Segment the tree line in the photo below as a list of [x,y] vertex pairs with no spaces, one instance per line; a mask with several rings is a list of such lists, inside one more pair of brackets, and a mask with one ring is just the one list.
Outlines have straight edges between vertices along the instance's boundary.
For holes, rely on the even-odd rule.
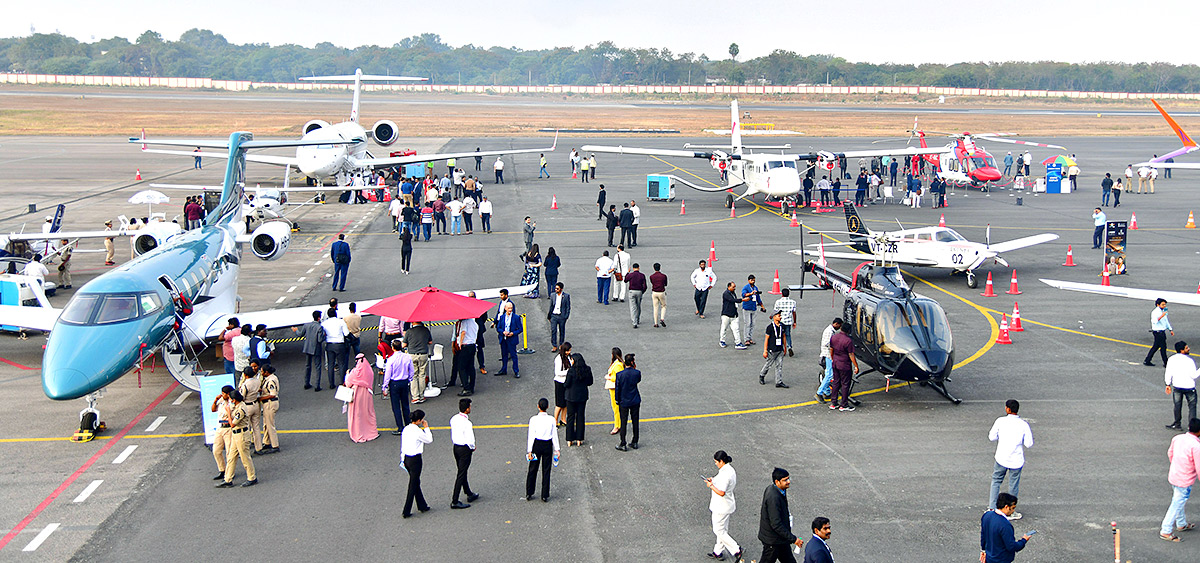
[[132,42],[120,36],[86,43],[65,35],[36,33],[26,37],[0,39],[0,68],[12,72],[79,75],[189,77],[266,82],[293,82],[301,76],[345,74],[358,67],[369,73],[420,76],[439,84],[500,85],[636,85],[769,84],[774,85],[829,84],[837,86],[886,86],[895,85],[1009,89],[1191,93],[1200,91],[1200,67],[1193,65],[1099,62],[1079,64],[1046,61],[939,64],[879,64],[849,61],[830,55],[805,55],[781,49],[764,56],[738,62],[738,45],[730,44],[728,59],[715,60],[693,53],[675,53],[666,48],[621,48],[608,41],[579,48],[525,50],[514,47],[447,46],[436,33],[408,37],[389,47],[367,46],[350,49],[324,42],[310,48],[295,45],[233,44],[210,30],[190,29],[176,41],[168,41],[155,31],[146,31]]

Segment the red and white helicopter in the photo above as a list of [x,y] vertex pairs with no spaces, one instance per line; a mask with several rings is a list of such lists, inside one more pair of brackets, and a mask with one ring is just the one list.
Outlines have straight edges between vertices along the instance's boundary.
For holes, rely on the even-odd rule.
[[1002,138],[1015,135],[1014,133],[993,133],[973,134],[966,132],[959,134],[919,130],[914,120],[914,127],[910,132],[910,141],[913,135],[918,137],[922,148],[927,148],[926,134],[944,135],[953,138],[946,146],[949,150],[946,154],[926,154],[912,160],[913,173],[916,173],[921,158],[931,165],[934,171],[945,181],[956,186],[984,187],[988,182],[999,180],[1002,176],[993,156],[975,142],[978,141],[998,142],[1064,150],[1063,146]]

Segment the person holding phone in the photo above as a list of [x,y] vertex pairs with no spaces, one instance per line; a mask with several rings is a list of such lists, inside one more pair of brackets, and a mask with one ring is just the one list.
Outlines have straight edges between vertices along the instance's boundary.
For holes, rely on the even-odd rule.
[[981,518],[981,544],[980,563],[1011,563],[1014,559],[1017,552],[1023,550],[1034,531],[1025,535],[1020,539],[1014,539],[1014,530],[1009,518],[1015,510],[1018,498],[1008,493],[999,493],[995,509],[986,511]]
[[401,434],[403,464],[409,475],[409,480],[406,498],[402,513],[402,518],[410,518],[412,506],[415,500],[419,511],[423,513],[431,510],[424,498],[420,486],[420,480],[422,469],[422,457],[424,445],[432,443],[433,439],[423,410],[417,409],[411,413],[411,424],[405,427]]
[[712,514],[712,525],[716,540],[713,550],[708,554],[708,558],[722,560],[724,550],[729,552],[735,563],[741,560],[742,550],[739,545],[729,534],[729,521],[736,508],[734,493],[737,479],[736,472],[732,466],[732,458],[723,450],[718,450],[714,455],[714,462],[718,469],[717,475],[711,478],[701,476],[711,493],[709,508]]

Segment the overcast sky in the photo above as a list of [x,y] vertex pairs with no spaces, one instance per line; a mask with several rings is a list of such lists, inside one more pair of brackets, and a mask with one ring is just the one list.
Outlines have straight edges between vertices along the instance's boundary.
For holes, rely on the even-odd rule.
[[732,41],[740,45],[739,61],[782,49],[804,54],[832,54],[853,61],[915,63],[948,63],[968,61],[1048,60],[1074,62],[1114,61],[1195,64],[1200,61],[1194,26],[1200,19],[1200,0],[1163,0],[1152,2],[1098,0],[897,2],[893,0],[800,1],[626,0],[575,2],[560,0],[458,0],[454,2],[289,0],[208,0],[201,2],[174,0],[38,0],[7,3],[0,18],[0,37],[27,36],[32,26],[40,33],[60,32],[85,41],[116,36],[133,39],[149,28],[174,41],[189,28],[211,29],[235,43],[296,44],[310,46],[327,41],[339,46],[392,45],[404,37],[435,32],[449,45],[501,46],[528,49],[583,46],[611,39],[619,47],[666,47],[676,54],[692,52],[723,60]]

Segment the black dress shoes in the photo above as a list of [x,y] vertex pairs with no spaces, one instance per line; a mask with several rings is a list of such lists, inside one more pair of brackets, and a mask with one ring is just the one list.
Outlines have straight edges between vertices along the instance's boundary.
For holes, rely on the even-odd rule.
[[614,448],[618,451],[626,452],[629,449],[624,445],[619,445]]
[[636,450],[637,448],[638,450],[639,446],[637,442],[633,442],[629,444],[629,447]]
[[218,473],[214,478],[213,476],[213,480],[223,480],[224,478],[224,473]]
[[451,504],[451,509],[463,509],[470,508],[471,505],[460,501]]
[[253,480],[247,481],[240,486],[244,487],[250,487],[256,485],[258,481],[257,482],[257,479]]
[[479,494],[472,493],[467,495],[467,502],[474,502],[480,498]]

